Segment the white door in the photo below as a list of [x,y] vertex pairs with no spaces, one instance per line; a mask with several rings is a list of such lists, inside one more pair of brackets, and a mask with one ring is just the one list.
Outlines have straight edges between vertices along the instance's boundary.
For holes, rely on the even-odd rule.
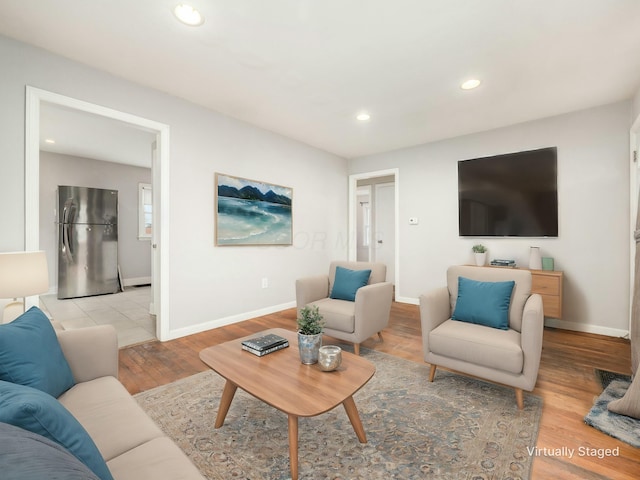
[[395,284],[395,187],[394,183],[375,184],[374,209],[375,222],[374,225],[375,230],[373,250],[373,260],[385,264],[387,268],[386,280]]

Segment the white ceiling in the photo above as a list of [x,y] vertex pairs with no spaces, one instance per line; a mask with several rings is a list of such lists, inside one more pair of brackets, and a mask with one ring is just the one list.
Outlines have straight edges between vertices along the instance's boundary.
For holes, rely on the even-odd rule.
[[[142,167],[151,168],[152,150],[152,144],[156,139],[156,135],[147,131],[136,128],[124,122],[93,114],[65,108],[61,106],[42,102],[40,112],[40,150],[74,156]],[[55,140],[53,144],[47,142],[47,140]]]
[[[190,2],[204,14],[206,23],[200,27],[188,27],[178,22],[171,13],[178,0],[22,0],[0,4],[0,33],[301,141],[347,158],[385,151],[494,128],[631,98],[640,85],[640,0],[194,0]],[[478,89],[462,91],[459,84],[472,76],[483,81]],[[361,109],[371,112],[371,121],[359,124],[354,117]]]

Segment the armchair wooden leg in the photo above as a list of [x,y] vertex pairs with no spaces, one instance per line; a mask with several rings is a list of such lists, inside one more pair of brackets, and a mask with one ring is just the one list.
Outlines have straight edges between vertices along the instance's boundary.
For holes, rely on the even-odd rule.
[[515,388],[516,399],[517,405],[519,410],[522,410],[524,407],[523,394],[523,390],[518,388]]
[[379,341],[382,342],[384,341],[382,336],[382,332],[380,331],[381,332],[377,332],[378,338],[379,336]]
[[360,355],[360,344],[358,343],[354,343],[354,351],[355,355]]
[[429,376],[429,382],[433,382],[435,377],[437,366],[438,365],[432,364],[431,364]]

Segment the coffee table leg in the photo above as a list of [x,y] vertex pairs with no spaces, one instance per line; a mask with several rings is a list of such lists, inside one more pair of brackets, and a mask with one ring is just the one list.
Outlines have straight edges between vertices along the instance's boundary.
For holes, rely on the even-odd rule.
[[236,391],[238,387],[235,384],[228,380],[226,381],[221,398],[219,408],[214,426],[217,428],[221,427],[223,424]]
[[351,396],[343,401],[343,405],[350,421],[358,438],[361,443],[367,443],[366,435],[356,406],[352,396]]
[[290,468],[292,480],[298,480],[298,417],[294,415],[288,414],[288,427],[290,458]]

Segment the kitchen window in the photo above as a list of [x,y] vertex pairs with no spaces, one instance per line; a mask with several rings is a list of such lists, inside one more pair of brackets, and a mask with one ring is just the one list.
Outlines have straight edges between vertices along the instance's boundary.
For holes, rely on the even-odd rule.
[[152,233],[152,185],[145,183],[139,183],[139,206],[138,236],[138,240],[151,239]]

